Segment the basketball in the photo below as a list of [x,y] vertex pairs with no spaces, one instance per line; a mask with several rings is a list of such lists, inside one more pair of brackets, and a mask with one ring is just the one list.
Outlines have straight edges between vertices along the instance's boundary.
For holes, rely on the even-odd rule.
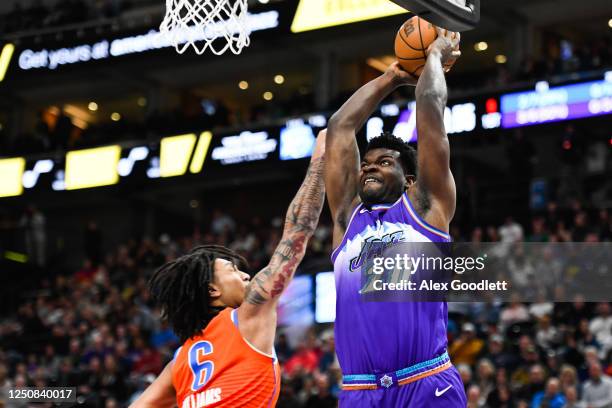
[[[395,54],[402,68],[415,77],[419,77],[426,64],[427,54],[427,49],[430,45],[437,37],[436,27],[427,21],[417,16],[414,16],[405,22],[398,31],[395,40]],[[454,63],[450,63],[445,66],[446,70],[450,69]]]

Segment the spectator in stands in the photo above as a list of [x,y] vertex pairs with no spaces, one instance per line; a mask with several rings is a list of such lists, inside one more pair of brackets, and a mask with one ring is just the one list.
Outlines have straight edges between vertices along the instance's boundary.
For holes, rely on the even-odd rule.
[[501,368],[507,368],[513,365],[515,359],[513,355],[509,353],[504,350],[504,346],[503,337],[497,333],[493,333],[489,338],[487,345],[488,350],[484,355],[484,357],[493,363],[494,367]]
[[473,385],[468,388],[467,393],[467,408],[478,408],[482,406],[481,395],[480,389],[477,385]]
[[578,399],[578,393],[575,387],[566,388],[564,393],[566,401],[562,408],[587,408],[586,404]]
[[232,217],[218,209],[214,209],[213,212],[211,224],[211,230],[214,234],[219,235],[226,233],[232,232],[236,229],[236,224]]
[[500,323],[503,330],[515,323],[520,323],[529,321],[529,314],[527,309],[524,304],[518,301],[519,295],[515,293],[512,296],[512,301],[509,305],[502,309],[500,317]]
[[464,363],[460,364],[456,364],[456,367],[459,373],[463,383],[466,394],[467,394],[467,390],[472,383],[472,370],[470,366],[467,364]]
[[561,391],[560,393],[560,384],[559,379],[555,378],[550,378],[547,383],[544,391],[537,392],[534,396],[531,405],[532,408],[562,408],[566,402],[565,397]]
[[490,360],[486,359],[482,359],[478,361],[477,370],[477,384],[480,390],[480,406],[484,405],[489,395],[495,388],[495,368]]
[[306,401],[305,408],[335,408],[337,405],[337,400],[334,396],[330,394],[330,390],[329,379],[326,374],[320,374],[315,377],[316,389],[316,393],[313,395]]
[[[515,406],[511,391],[507,384],[507,381],[499,381],[498,379],[496,387],[489,395],[486,402],[485,406],[489,408],[511,408]],[[500,371],[504,371],[503,369]]]
[[[180,253],[200,239],[192,237],[175,240],[167,236],[162,244],[146,239],[128,242],[110,251],[110,256],[100,257],[100,266],[84,280],[68,273],[41,285],[41,292],[21,303],[16,314],[0,322],[0,390],[8,384],[52,384],[77,386],[92,406],[122,406],[138,394],[172,356],[173,345],[166,327],[158,325],[157,312],[148,307],[148,294],[145,289],[146,276],[159,260],[170,254]],[[589,395],[594,398],[604,394],[610,380],[603,374],[594,373],[593,365],[605,361],[598,371],[612,370],[612,351],[606,356],[600,351],[601,345],[597,338],[605,336],[610,304],[597,305],[597,310],[578,295],[572,303],[556,303],[553,310],[541,293],[536,302],[527,307],[518,301],[504,309],[503,322],[514,321],[508,316],[525,315],[516,331],[501,332],[496,312],[501,306],[493,303],[464,308],[452,318],[459,322],[467,321],[456,339],[448,341],[464,359],[457,367],[474,405],[492,408],[531,407],[537,394],[544,402],[551,391],[547,376],[559,378],[558,390],[563,391],[566,407],[585,408],[597,400],[587,403],[583,381],[588,379]],[[330,402],[337,397],[340,374],[333,357],[333,337],[328,330],[318,335],[310,329],[295,356],[284,337],[280,333],[276,348],[283,371],[283,385],[278,407],[302,408],[311,398],[316,405],[320,398]],[[270,240],[277,240],[276,227],[254,222],[249,229],[261,242],[247,250],[248,257],[269,256],[266,246]],[[220,234],[211,232],[201,239],[214,243],[227,238],[230,244],[239,240],[222,227]],[[568,212],[567,232],[571,235],[576,211],[583,211],[581,206]],[[553,250],[535,269],[541,274],[541,267],[559,257]],[[2,365],[7,365],[7,375],[2,372]],[[303,404],[296,400],[296,394],[300,394]],[[583,402],[575,401],[584,394]],[[568,269],[564,263],[558,269]],[[492,228],[494,240],[497,230]],[[513,347],[518,340],[518,351]],[[320,382],[320,375],[327,377]]]
[[597,224],[599,227],[599,236],[601,241],[612,241],[612,217],[610,217],[608,209],[600,209],[598,215],[598,219]]
[[31,258],[32,263],[40,267],[44,266],[46,261],[46,247],[47,243],[46,236],[46,219],[42,212],[34,205],[28,205],[25,210],[19,222],[19,226],[24,232],[27,255]]
[[275,348],[276,354],[282,365],[293,355],[293,351],[290,346],[286,334],[281,332],[278,336],[277,340],[275,344]]
[[595,360],[589,367],[589,374],[590,378],[585,382],[582,401],[588,405],[586,406],[597,408],[612,408],[612,380],[610,377],[603,375],[601,364]]
[[512,278],[513,287],[519,291],[526,291],[530,292],[534,289],[533,284],[535,280],[535,268],[532,259],[525,254],[524,246],[522,244],[514,245],[508,254],[510,255],[507,260],[507,270],[509,271]]
[[560,390],[567,390],[568,388],[572,388],[576,389],[579,386],[577,374],[577,370],[573,366],[566,364],[562,364],[560,371]]
[[[545,386],[546,376],[544,368],[541,364],[535,364],[530,367],[528,377],[528,382],[521,387],[516,390],[515,394],[518,399],[529,403],[532,402],[536,394],[544,390]],[[515,371],[515,375],[517,374]]]
[[612,317],[610,303],[608,302],[600,302],[597,307],[597,317],[592,319],[589,325],[589,329],[595,337],[601,348],[600,354],[600,358],[606,357],[609,351],[612,350]]
[[560,343],[560,334],[556,327],[551,324],[551,319],[549,315],[544,315],[538,319],[538,323],[536,335],[536,342],[539,347],[546,350],[551,350]]
[[508,243],[514,243],[519,242],[523,240],[523,230],[522,226],[515,221],[512,216],[508,216],[505,221],[503,225],[498,229],[501,242]]
[[474,325],[468,322],[463,324],[461,335],[449,346],[449,353],[452,359],[455,364],[464,364],[473,365],[484,346],[484,342],[476,336],[476,329]]
[[322,342],[321,353],[319,364],[319,372],[327,372],[330,368],[336,361],[334,335],[333,330],[329,329],[323,333],[320,337]]
[[285,368],[287,374],[291,376],[299,372],[303,372],[311,374],[319,367],[319,355],[315,348],[307,346],[306,342],[302,342],[298,347],[294,355],[286,361]]

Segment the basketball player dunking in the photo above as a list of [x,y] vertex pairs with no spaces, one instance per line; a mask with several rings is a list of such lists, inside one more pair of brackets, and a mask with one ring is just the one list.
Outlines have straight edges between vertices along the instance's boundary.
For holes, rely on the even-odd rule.
[[447,93],[443,66],[459,56],[459,34],[438,29],[439,36],[428,49],[428,59],[416,86],[418,152],[398,138],[386,133],[371,140],[361,161],[355,137],[357,132],[383,99],[399,86],[414,85],[415,80],[395,63],[381,76],[360,88],[333,116],[329,123],[327,132],[325,181],[328,199],[334,222],[334,251],[332,255],[337,289],[336,336],[336,349],[343,375],[343,389],[340,399],[340,407],[408,407],[413,408],[466,407],[466,399],[460,376],[449,360],[447,352],[447,306],[445,302],[364,302],[359,293],[361,282],[360,272],[351,268],[351,260],[360,256],[365,241],[440,242],[450,241],[449,226],[455,210],[456,194],[454,180],[449,167],[450,149],[443,122]]
[[307,244],[315,229],[324,203],[324,184],[323,180],[325,136],[323,131],[318,137],[309,168],[304,181],[290,205],[286,216],[282,238],[268,265],[249,281],[249,275],[237,269],[244,260],[230,249],[217,246],[203,246],[195,248],[188,254],[166,264],[156,271],[150,282],[151,292],[183,344],[161,374],[132,405],[133,408],[156,407],[200,408],[205,407],[275,407],[280,387],[280,372],[273,348],[277,321],[276,308],[279,297],[290,282],[305,253]]

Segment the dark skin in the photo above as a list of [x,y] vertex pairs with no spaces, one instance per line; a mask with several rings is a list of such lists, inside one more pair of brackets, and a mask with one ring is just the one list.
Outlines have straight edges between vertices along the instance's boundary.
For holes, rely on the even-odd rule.
[[[323,179],[326,131],[321,131],[317,139],[309,167],[303,183],[288,208],[281,240],[273,254],[269,263],[250,280],[248,274],[238,269],[234,263],[224,259],[215,258],[214,271],[214,280],[209,286],[210,305],[222,308],[229,307],[237,309],[239,324],[238,329],[245,340],[256,349],[265,354],[272,355],[277,323],[277,306],[280,296],[291,281],[299,264],[305,255],[307,245],[315,230],[323,207],[325,194]],[[176,406],[176,396],[172,381],[172,362],[170,362],[158,377],[129,408],[155,408]]]
[[400,160],[400,153],[394,150],[382,148],[369,150],[364,156],[361,162],[359,176],[359,196],[362,202],[366,205],[393,203],[406,190],[415,182],[415,177],[405,173]]
[[[325,183],[328,201],[334,222],[333,244],[336,248],[342,240],[353,209],[362,201],[366,205],[393,203],[406,191],[417,212],[426,222],[447,233],[455,210],[456,200],[456,188],[450,168],[450,147],[444,127],[444,111],[447,99],[447,92],[444,67],[460,56],[459,46],[460,34],[438,29],[438,38],[429,46],[427,62],[418,82],[409,74],[401,69],[397,62],[391,65],[384,74],[360,88],[329,120],[326,144],[327,158],[325,172]],[[362,162],[359,158],[359,152],[355,137],[359,130],[386,96],[398,87],[416,84],[416,119],[418,135],[417,172],[418,178],[405,172],[399,161],[399,153],[388,149],[374,149],[366,154]],[[366,184],[364,177],[365,172],[380,180]]]

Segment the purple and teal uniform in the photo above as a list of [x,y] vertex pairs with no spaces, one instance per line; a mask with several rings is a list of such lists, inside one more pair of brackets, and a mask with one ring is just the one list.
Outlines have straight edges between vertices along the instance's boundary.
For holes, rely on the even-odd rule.
[[466,406],[466,397],[460,376],[451,363],[447,351],[447,302],[365,302],[360,293],[363,284],[358,261],[363,258],[361,252],[365,242],[450,242],[450,236],[424,222],[414,210],[406,192],[392,205],[375,205],[368,209],[361,203],[354,209],[341,244],[332,254],[335,276],[337,296],[335,331],[336,349],[343,375],[343,389],[340,399],[340,407],[384,407],[395,408],[444,407],[455,408]]

